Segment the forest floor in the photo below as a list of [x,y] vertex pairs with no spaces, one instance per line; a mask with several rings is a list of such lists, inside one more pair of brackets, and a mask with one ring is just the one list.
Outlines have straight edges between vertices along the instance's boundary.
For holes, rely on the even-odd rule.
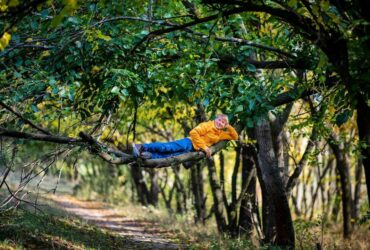
[[[123,210],[115,208],[103,202],[89,201],[83,201],[69,195],[49,195],[42,197],[43,203],[47,202],[47,206],[44,205],[43,210],[47,213],[33,213],[31,207],[15,211],[0,212],[0,249],[188,249],[189,247],[180,241],[176,234],[169,229],[166,229],[158,222],[138,216],[138,217],[127,216]],[[139,212],[143,213],[138,207]]]
[[178,242],[179,241],[174,233],[164,229],[159,223],[151,220],[132,218],[125,216],[124,211],[121,211],[103,202],[89,201],[85,201],[79,200],[74,197],[67,195],[52,195],[47,197],[60,205],[60,207],[68,213],[76,216],[83,220],[109,232],[124,237],[126,241],[125,249],[131,248],[138,249],[186,249],[185,245]]
[[[48,185],[46,179],[42,196],[37,196],[37,192],[29,195],[29,201],[34,202],[36,197],[38,197],[38,205],[42,212],[36,212],[32,206],[24,204],[17,211],[0,212],[0,249],[210,249],[214,250],[227,249],[267,249],[268,247],[260,248],[256,237],[252,237],[252,241],[245,239],[230,239],[226,237],[221,237],[217,232],[217,228],[213,220],[208,221],[205,226],[200,223],[194,225],[193,214],[189,213],[184,214],[170,213],[163,208],[147,207],[129,203],[124,203],[120,205],[96,201],[100,199],[89,200],[74,196],[71,183],[60,181],[57,194],[50,194],[56,180],[51,180]],[[296,249],[314,249],[319,242],[323,249],[344,250],[370,249],[370,224],[358,225],[351,238],[343,241],[340,222],[323,228],[319,220],[295,220],[296,242]],[[16,183],[18,176],[10,176],[8,181]],[[1,201],[9,194],[0,192]],[[37,180],[33,186],[37,185]]]
[[[21,205],[20,209],[0,212],[0,249],[188,249],[192,242],[188,238],[179,236],[172,228],[164,225],[154,217],[150,216],[157,213],[140,206],[114,206],[107,203],[80,199],[73,196],[72,186],[62,180],[60,181],[57,194],[50,194],[50,190],[55,186],[56,179],[52,178],[45,178],[40,195],[36,192],[29,194],[28,199],[31,203]],[[14,190],[18,183],[19,173],[12,173],[7,179]],[[8,196],[8,192],[0,192],[1,201]],[[36,186],[39,180],[37,179],[28,185],[32,188]],[[38,208],[39,212],[31,205],[37,198]]]

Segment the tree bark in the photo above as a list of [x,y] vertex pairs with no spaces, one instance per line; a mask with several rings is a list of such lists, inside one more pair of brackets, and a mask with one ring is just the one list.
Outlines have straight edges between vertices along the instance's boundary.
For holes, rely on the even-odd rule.
[[276,235],[275,244],[282,247],[290,248],[294,248],[295,238],[294,229],[289,206],[284,186],[279,171],[276,157],[273,149],[270,125],[266,118],[262,118],[260,122],[255,128],[257,141],[259,147],[258,158],[258,165],[261,169],[262,177],[266,190],[270,197],[275,210],[275,214],[274,218],[268,218],[275,220],[276,226]]
[[204,183],[203,170],[203,166],[199,163],[192,167],[191,170],[191,179],[192,191],[194,198],[194,205],[196,213],[194,220],[195,220],[195,223],[200,222],[205,223],[206,213],[205,203],[204,190],[203,181]]
[[343,235],[346,239],[350,236],[352,229],[351,221],[352,209],[352,197],[349,169],[349,162],[348,157],[344,149],[344,143],[339,141],[336,134],[332,133],[329,143],[332,149],[336,159],[336,166],[340,177],[340,181],[342,200],[343,225]]
[[354,194],[353,205],[352,218],[355,218],[353,219],[358,220],[360,215],[359,214],[359,205],[361,189],[362,170],[362,162],[360,158],[356,166],[355,175],[355,189]]
[[206,161],[209,173],[209,179],[214,202],[213,207],[215,214],[218,231],[221,233],[226,231],[227,227],[226,221],[224,215],[224,206],[222,192],[220,185],[218,181],[214,160],[208,157]]
[[144,176],[143,178],[142,170],[135,164],[134,163],[131,167],[131,173],[136,189],[138,201],[143,205],[145,206],[148,205],[148,189],[144,181]]
[[287,138],[287,133],[284,129],[284,126],[291,112],[294,103],[290,103],[290,104],[286,106],[282,113],[276,117],[271,114],[270,116],[272,136],[274,149],[280,171],[280,174],[282,178],[284,186],[287,184],[289,176],[288,171],[289,171],[288,166],[288,160],[289,158],[287,146],[288,139]]
[[365,145],[361,147],[362,162],[365,176],[366,182],[368,201],[370,204],[370,118],[369,120],[370,114],[370,107],[361,99],[358,100],[357,109],[357,123],[359,134],[359,138],[362,143],[365,143]]
[[160,189],[157,182],[157,172],[152,169],[150,169],[149,172],[151,183],[150,190],[148,198],[149,200],[148,199],[149,204],[150,204],[156,207],[158,204],[158,199],[160,191]]
[[[260,227],[258,219],[259,218],[258,213],[255,217],[255,215],[258,211],[256,201],[256,176],[253,176],[249,184],[247,191],[242,200],[239,214],[239,230],[241,235],[246,235],[248,239],[252,235],[254,222],[258,231]],[[249,174],[256,168],[257,157],[254,145],[244,145],[242,151],[242,185],[244,186]]]

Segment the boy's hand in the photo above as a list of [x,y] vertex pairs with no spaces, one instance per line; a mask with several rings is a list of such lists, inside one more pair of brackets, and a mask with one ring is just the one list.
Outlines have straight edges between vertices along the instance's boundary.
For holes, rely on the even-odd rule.
[[205,150],[205,151],[207,158],[211,158],[212,154],[210,148],[207,147]]

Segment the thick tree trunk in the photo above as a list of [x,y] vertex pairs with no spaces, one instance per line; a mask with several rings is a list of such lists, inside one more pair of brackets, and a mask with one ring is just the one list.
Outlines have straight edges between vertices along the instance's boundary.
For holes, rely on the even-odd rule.
[[[275,220],[271,218],[275,218],[274,206],[273,206],[271,198],[269,197],[269,193],[267,192],[265,184],[262,175],[261,169],[258,165],[258,156],[257,158],[256,164],[257,166],[257,175],[258,181],[260,185],[262,196],[262,224],[262,229],[263,237],[262,235],[263,241],[263,243],[268,243],[268,244],[274,241],[276,233],[276,229]],[[248,133],[248,137],[252,140],[257,140],[255,133],[255,129],[250,129],[246,132]]]
[[276,237],[275,244],[279,246],[290,248],[294,248],[295,238],[294,229],[288,201],[286,194],[284,185],[280,175],[276,157],[273,149],[270,125],[266,118],[260,121],[260,123],[256,127],[256,134],[257,142],[259,146],[258,159],[259,164],[257,165],[260,167],[264,184],[265,184],[266,190],[270,197],[275,210],[275,214],[274,218],[269,218],[275,220],[276,226]]
[[284,126],[291,112],[293,106],[293,102],[286,106],[282,113],[275,117],[274,115],[270,114],[269,116],[271,126],[273,145],[278,165],[284,186],[287,184],[289,176],[288,162],[289,158],[288,151],[288,137],[287,133],[284,129]]
[[276,231],[275,212],[271,197],[266,188],[262,175],[261,169],[259,166],[257,169],[257,174],[258,180],[260,184],[262,196],[262,221],[263,237],[263,242],[266,243],[270,243],[274,241],[276,233]]

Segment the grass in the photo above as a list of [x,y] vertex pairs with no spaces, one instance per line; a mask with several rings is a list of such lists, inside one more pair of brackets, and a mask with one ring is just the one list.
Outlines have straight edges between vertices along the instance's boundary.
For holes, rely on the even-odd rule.
[[[42,208],[48,214],[37,214],[21,210],[10,212],[0,213],[0,249],[126,249],[131,243],[126,239],[97,228],[65,214],[50,199],[46,199],[41,203],[48,205]],[[169,214],[166,210],[153,207],[146,207],[130,204],[114,207],[120,215],[139,221],[150,221],[158,225],[158,229],[164,229],[163,236],[174,239],[187,246],[187,249],[210,249],[217,250],[226,249],[231,250],[270,249],[266,246],[260,247],[256,236],[252,240],[242,239],[232,239],[218,234],[214,220],[209,220],[206,226],[194,224],[193,215],[189,213],[185,215]],[[343,239],[340,224],[326,226],[322,232],[320,220],[315,221],[295,220],[296,249],[314,249],[317,243],[322,244],[322,249],[336,250],[353,249],[370,249],[370,237],[369,224],[357,225],[350,239]],[[131,247],[140,247],[136,245]]]
[[[251,240],[245,239],[232,239],[226,236],[220,236],[217,232],[216,226],[213,220],[207,222],[207,226],[199,225],[195,225],[191,214],[184,215],[170,214],[165,210],[152,207],[144,207],[127,204],[120,212],[127,217],[138,219],[143,219],[156,222],[167,230],[171,232],[191,249],[235,250],[276,249],[266,246],[260,247],[256,235]],[[321,233],[321,224],[317,221],[311,221],[295,220],[296,249],[315,249],[317,243],[322,243],[322,249],[337,250],[366,250],[370,249],[370,232],[368,224],[360,225],[356,226],[350,239],[343,239],[341,224],[332,225],[326,226]]]
[[185,215],[173,214],[169,214],[166,210],[153,207],[147,207],[130,204],[126,204],[123,209],[117,208],[122,215],[139,220],[145,220],[155,222],[165,229],[169,233],[173,234],[173,238],[177,238],[181,242],[186,245],[188,249],[209,249],[216,250],[220,249],[239,250],[259,249],[256,246],[257,243],[249,240],[237,239],[232,239],[221,236],[217,233],[216,223],[212,220],[208,221],[206,226],[199,224],[194,224],[193,217],[190,213]]
[[[0,249],[125,249],[130,243],[122,237],[112,234],[74,218],[63,215],[37,214],[21,210],[13,212],[6,212],[0,213]],[[122,216],[126,216],[135,220],[143,220],[156,222],[160,227],[165,229],[166,234],[171,234],[172,238],[176,238],[190,249],[211,249],[215,250],[228,249],[232,250],[251,249],[269,249],[266,247],[259,247],[257,240],[252,241],[244,239],[232,239],[218,235],[215,224],[209,222],[207,226],[199,225],[195,225],[191,215],[178,215],[174,214],[170,215],[166,211],[152,207],[143,207],[135,205],[127,205],[120,209],[117,208]],[[322,240],[322,249],[344,250],[345,249],[370,249],[369,237],[370,233],[367,225],[355,228],[351,239],[342,239],[342,232],[339,226],[333,226],[325,228]],[[296,229],[296,249],[315,249],[316,243],[321,243],[321,233],[320,224],[313,222],[298,221],[295,223]]]
[[4,212],[0,213],[0,249],[117,249],[127,244],[124,238],[110,234],[93,226],[68,217],[59,217],[48,215],[35,214],[27,211],[21,211]]

